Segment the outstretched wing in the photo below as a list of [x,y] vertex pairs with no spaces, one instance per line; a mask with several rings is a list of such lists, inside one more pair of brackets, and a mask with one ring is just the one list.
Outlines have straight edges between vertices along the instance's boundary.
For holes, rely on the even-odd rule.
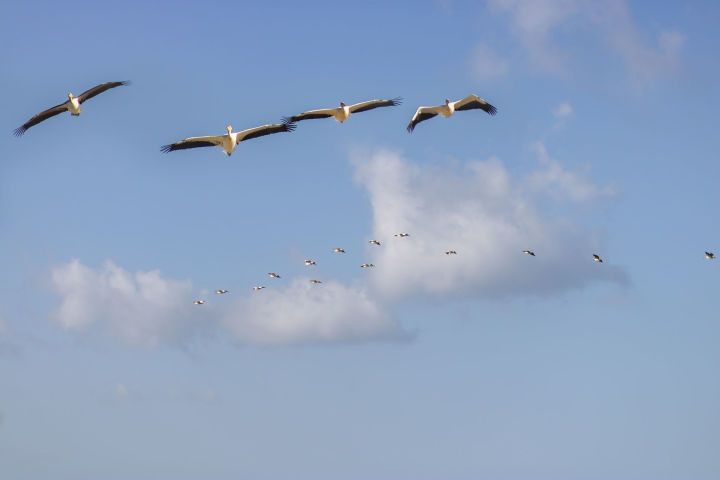
[[61,113],[67,110],[68,102],[64,102],[64,103],[57,105],[35,115],[29,120],[21,126],[15,129],[13,132],[15,136],[22,136],[26,130],[39,123],[45,120]]
[[236,141],[238,145],[242,141],[243,141],[267,135],[284,132],[290,132],[296,129],[296,125],[291,122],[285,122],[281,124],[273,124],[265,125],[238,132]]
[[454,103],[455,107],[455,111],[469,110],[474,109],[481,109],[491,115],[495,115],[497,111],[496,107],[488,103],[484,100],[473,94],[458,101]]
[[165,153],[177,150],[213,146],[221,146],[223,141],[224,136],[204,136],[202,137],[192,137],[170,144],[162,146],[161,151]]
[[435,109],[439,107],[419,107],[408,126],[407,127],[408,132],[412,133],[412,132],[417,124],[428,119],[435,117],[439,113]]
[[319,109],[305,112],[285,119],[288,123],[296,122],[303,120],[333,117],[335,112],[338,109]]
[[118,82],[108,82],[100,84],[84,92],[77,97],[80,104],[91,98],[100,94],[107,90],[120,86],[127,85],[131,82],[127,81],[120,81]]
[[350,106],[349,109],[351,113],[357,113],[362,112],[376,108],[382,107],[396,106],[402,104],[402,100],[400,97],[388,100],[372,100],[356,104]]

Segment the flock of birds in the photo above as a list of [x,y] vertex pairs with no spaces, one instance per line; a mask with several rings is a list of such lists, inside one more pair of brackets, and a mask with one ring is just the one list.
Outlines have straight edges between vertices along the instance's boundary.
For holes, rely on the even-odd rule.
[[[229,157],[242,141],[278,133],[295,131],[297,122],[311,119],[332,118],[343,124],[351,114],[359,113],[382,107],[397,106],[401,104],[401,98],[383,100],[371,100],[351,105],[341,102],[339,107],[311,110],[282,119],[282,123],[264,125],[236,132],[232,132],[232,126],[226,126],[227,134],[212,136],[190,137],[161,147],[161,151],[167,153],[172,151],[203,147],[221,147]],[[17,137],[21,136],[30,128],[52,117],[67,111],[73,116],[79,116],[82,111],[81,105],[86,101],[108,90],[121,86],[130,85],[128,81],[100,83],[76,97],[69,93],[67,101],[47,109],[35,115],[13,132]],[[419,123],[440,115],[446,118],[459,111],[480,109],[491,115],[495,115],[497,111],[495,107],[472,93],[463,99],[453,102],[446,98],[444,105],[432,106],[419,106],[406,128],[410,134]],[[600,263],[604,262],[598,254],[593,254],[592,260]],[[714,253],[705,251],[705,259],[715,259]],[[304,261],[306,266],[315,266],[316,262],[308,259]],[[255,285],[252,290],[258,291],[267,288],[263,285]],[[267,275],[271,278],[282,278],[277,273],[271,272]],[[195,300],[194,305],[204,305],[208,300]],[[228,294],[229,290],[217,289],[215,294]],[[343,248],[334,248],[333,253],[346,253]],[[445,255],[457,255],[456,250],[446,250]],[[370,244],[380,246],[381,242],[377,240],[368,240]],[[524,249],[523,253],[535,257],[535,252]],[[409,233],[399,233],[394,236],[401,238],[409,236]],[[359,266],[363,268],[372,268],[374,264],[366,263]],[[311,284],[322,284],[321,280],[311,279]]]

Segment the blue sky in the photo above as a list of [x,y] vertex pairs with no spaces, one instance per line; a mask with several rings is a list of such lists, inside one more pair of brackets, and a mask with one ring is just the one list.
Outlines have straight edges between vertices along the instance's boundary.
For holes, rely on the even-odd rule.
[[[0,472],[12,479],[138,478],[376,479],[716,479],[720,473],[720,422],[718,260],[705,260],[704,251],[720,252],[718,165],[713,140],[718,100],[717,3],[556,0],[443,1],[417,2],[141,3],[37,2],[7,5],[0,20],[0,85],[6,93],[0,128],[0,247],[4,253],[0,282]],[[160,146],[185,138],[255,127],[307,110],[400,95],[403,105],[355,115],[342,125],[330,119],[301,122],[295,132],[243,142],[229,159],[217,147],[161,154]],[[132,81],[87,101],[79,118],[59,114],[16,138],[10,133],[34,114],[103,81]],[[410,135],[404,129],[418,106],[459,99],[473,92],[499,108],[495,118],[477,110],[424,122]]]

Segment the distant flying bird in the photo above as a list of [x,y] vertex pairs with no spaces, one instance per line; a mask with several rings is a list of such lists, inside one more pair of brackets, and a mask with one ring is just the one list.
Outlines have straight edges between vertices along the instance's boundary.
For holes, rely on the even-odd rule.
[[254,286],[253,288],[252,286],[253,290],[258,291],[267,287],[264,286]]
[[374,267],[374,265],[372,264],[362,264],[361,267],[362,268]]
[[491,115],[495,115],[497,111],[495,107],[491,105],[484,100],[475,95],[471,95],[453,103],[447,98],[444,105],[434,106],[429,107],[423,106],[419,107],[407,127],[408,132],[412,133],[416,125],[421,122],[434,117],[439,114],[445,117],[450,117],[457,111],[476,109],[481,109]]
[[713,253],[705,251],[705,258],[708,259],[714,259],[715,257],[715,255]]
[[343,101],[338,108],[334,108],[313,110],[289,117],[286,121],[295,122],[309,119],[313,119],[334,117],[336,121],[343,123],[352,114],[366,111],[380,107],[396,106],[401,104],[401,98],[386,100],[372,100],[348,106]]
[[309,266],[316,265],[316,262],[308,259],[304,262],[306,266]]
[[535,253],[533,251],[525,250],[522,252],[528,255],[535,256]]
[[291,132],[297,127],[291,123],[285,122],[280,124],[270,124],[252,128],[238,132],[232,132],[232,126],[226,126],[227,134],[215,136],[192,137],[170,144],[161,147],[161,151],[165,153],[178,150],[202,147],[210,147],[217,146],[222,148],[224,153],[230,156],[233,152],[236,146],[243,141],[268,135],[285,132]]
[[401,238],[409,236],[409,234],[407,233],[397,233],[399,234],[394,234],[395,237],[397,237]]
[[204,300],[196,300],[195,302],[194,300],[194,305],[202,305],[206,303],[206,301]]
[[280,275],[270,272],[272,273],[268,273],[269,277],[274,278],[281,278]]
[[381,244],[382,243],[376,240],[369,240],[368,243],[371,244],[380,246]]
[[603,261],[597,254],[593,254],[593,259],[594,261],[602,263]]
[[317,284],[323,283],[321,281],[312,279],[311,281],[310,279],[310,283]]
[[341,248],[335,248],[334,247],[333,252],[341,253],[345,253],[345,250]]
[[215,293],[218,294],[224,294],[228,293],[228,290],[224,290],[220,289],[222,290],[216,290]]
[[455,255],[458,253],[454,250],[449,250],[444,252],[446,253],[444,254],[449,255]]
[[42,112],[35,115],[20,127],[14,130],[14,135],[21,136],[30,128],[47,119],[66,111],[70,112],[72,116],[79,116],[82,110],[81,104],[87,100],[108,90],[120,86],[127,85],[131,82],[125,81],[118,82],[108,82],[100,84],[84,92],[76,98],[70,92],[68,95],[68,101],[50,108]]

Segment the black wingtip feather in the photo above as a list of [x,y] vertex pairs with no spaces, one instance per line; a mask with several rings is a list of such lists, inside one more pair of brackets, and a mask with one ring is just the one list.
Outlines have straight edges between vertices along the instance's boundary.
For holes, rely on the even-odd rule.
[[173,150],[173,146],[172,144],[168,144],[161,147],[161,152],[166,153],[167,153]]
[[283,119],[283,126],[284,124],[286,128],[285,131],[287,132],[291,132],[295,130],[297,128],[297,124],[291,121],[285,121],[285,119]]
[[487,113],[491,115],[495,115],[497,112],[497,108],[492,105],[488,103]]
[[397,97],[392,99],[391,98],[392,106],[398,106],[402,104],[403,100],[403,98],[401,97]]
[[25,132],[27,129],[22,126],[13,130],[13,135],[17,137],[21,137]]

